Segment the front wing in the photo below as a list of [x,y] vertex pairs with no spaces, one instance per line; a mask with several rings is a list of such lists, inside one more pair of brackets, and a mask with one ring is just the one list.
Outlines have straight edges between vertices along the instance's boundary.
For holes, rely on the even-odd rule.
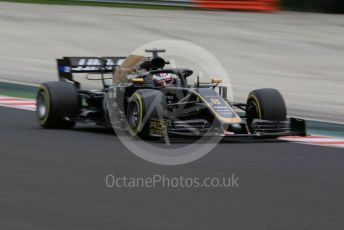
[[[245,137],[268,138],[274,138],[284,136],[306,136],[306,124],[305,120],[297,118],[290,118],[286,121],[273,121],[261,120],[257,119],[252,122],[252,127],[250,130],[246,128],[246,124],[240,124],[242,128],[240,131],[236,132],[237,131],[229,132],[224,130],[218,127],[213,127],[205,120],[199,119],[195,120],[181,121],[170,121],[161,126],[166,128],[168,134],[172,134],[186,136],[211,136],[234,137]],[[227,124],[230,125],[235,125],[233,124]]]

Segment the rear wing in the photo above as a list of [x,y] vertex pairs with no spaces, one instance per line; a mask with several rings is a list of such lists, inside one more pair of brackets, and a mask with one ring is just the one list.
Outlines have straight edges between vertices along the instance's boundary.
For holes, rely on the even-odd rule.
[[120,66],[123,61],[124,61],[126,57],[64,57],[61,59],[57,59],[57,65],[59,78],[67,79],[73,82],[73,74],[82,73],[100,73],[98,74],[114,73],[116,67]]

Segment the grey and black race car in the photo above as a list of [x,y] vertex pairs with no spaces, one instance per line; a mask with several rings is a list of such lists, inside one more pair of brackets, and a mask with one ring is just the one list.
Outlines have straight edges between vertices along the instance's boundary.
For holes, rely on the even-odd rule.
[[[213,79],[208,83],[202,83],[198,76],[196,82],[189,83],[187,78],[193,74],[192,70],[185,68],[166,68],[167,61],[160,57],[159,54],[165,50],[145,50],[153,54],[149,57],[134,55],[126,57],[66,57],[57,60],[59,76],[59,81],[42,83],[37,94],[37,118],[42,128],[71,128],[78,122],[110,127],[127,132],[142,139],[157,138],[167,135],[202,136],[207,135],[229,137],[249,137],[272,138],[289,135],[306,135],[305,121],[297,118],[287,118],[287,109],[282,95],[275,89],[266,88],[252,91],[248,96],[246,103],[235,103],[227,99],[227,88],[221,85],[221,79]],[[95,80],[92,74],[98,74],[103,86],[102,90],[88,90],[82,89],[80,83],[75,80],[73,75],[87,73],[86,78]]]

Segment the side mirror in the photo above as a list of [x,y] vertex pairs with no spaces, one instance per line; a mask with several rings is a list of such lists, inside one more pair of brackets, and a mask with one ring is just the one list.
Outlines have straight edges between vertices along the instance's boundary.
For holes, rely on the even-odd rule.
[[211,81],[212,84],[218,84],[222,83],[222,80],[218,78],[212,78]]

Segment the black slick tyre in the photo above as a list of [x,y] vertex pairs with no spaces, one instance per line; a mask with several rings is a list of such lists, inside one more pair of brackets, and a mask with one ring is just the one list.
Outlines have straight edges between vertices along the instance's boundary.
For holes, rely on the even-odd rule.
[[74,127],[75,122],[69,119],[76,116],[78,111],[79,105],[78,93],[74,85],[70,83],[64,82],[57,81],[53,82],[46,82],[40,85],[37,94],[36,100],[37,106],[36,113],[38,121],[41,127],[46,128],[59,128],[66,129]]

